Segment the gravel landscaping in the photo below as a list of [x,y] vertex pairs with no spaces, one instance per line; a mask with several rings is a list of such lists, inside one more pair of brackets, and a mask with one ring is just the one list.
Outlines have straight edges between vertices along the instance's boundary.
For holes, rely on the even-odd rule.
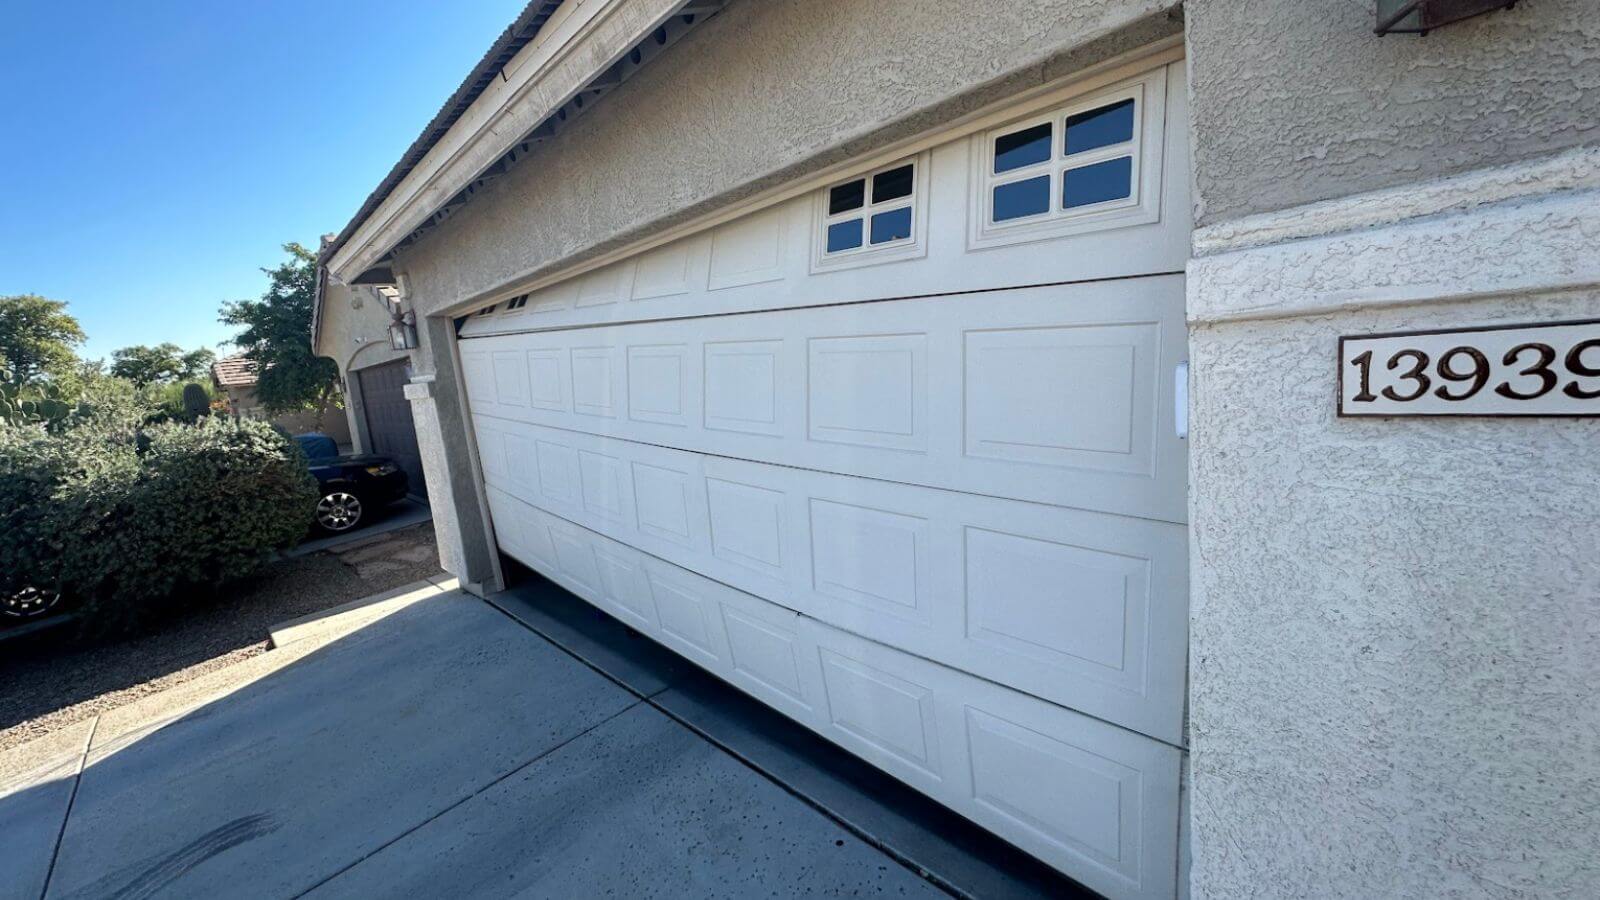
[[135,634],[97,640],[80,640],[71,625],[0,642],[0,751],[267,651],[269,626],[426,578],[440,571],[431,523],[423,523],[324,551],[275,562],[253,577],[224,588],[215,602]]

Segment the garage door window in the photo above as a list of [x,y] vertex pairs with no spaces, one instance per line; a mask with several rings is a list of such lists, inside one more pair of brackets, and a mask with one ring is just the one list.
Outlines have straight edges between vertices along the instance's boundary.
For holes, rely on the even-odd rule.
[[862,264],[906,258],[919,250],[921,190],[919,186],[922,159],[901,161],[867,174],[834,185],[824,190],[820,204],[820,248],[816,268],[826,269],[843,265]]
[[973,201],[978,218],[974,231],[974,245],[1043,239],[1121,221],[1129,209],[1140,206],[1140,163],[1150,149],[1143,145],[1142,124],[1151,113],[1145,109],[1147,98],[1160,105],[1162,92],[1151,93],[1142,80],[993,130],[976,138],[977,189],[982,193]]

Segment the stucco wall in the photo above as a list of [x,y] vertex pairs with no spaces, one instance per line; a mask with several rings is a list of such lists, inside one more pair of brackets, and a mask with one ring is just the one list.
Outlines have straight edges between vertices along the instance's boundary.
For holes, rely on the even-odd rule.
[[1593,0],[1537,0],[1421,36],[1375,36],[1374,0],[1252,0],[1190,0],[1185,4],[1193,101],[1198,225],[1511,161],[1600,139],[1600,10]]
[[1333,348],[1337,335],[1486,322],[1570,318],[1600,308],[1600,294],[1594,293],[1205,326],[1194,329],[1192,683],[1195,897],[1578,896],[1600,883],[1600,706],[1593,697],[1600,669],[1600,463],[1600,424],[1593,420],[1336,420]]
[[336,361],[342,377],[352,371],[406,358],[406,352],[391,349],[387,330],[390,320],[385,300],[372,287],[340,285],[330,282],[325,288],[315,351]]
[[956,117],[974,108],[1182,29],[1181,19],[1168,13],[1178,0],[1027,0],[981,5],[959,0],[736,0],[538,149],[399,258],[420,309],[432,312],[617,241],[718,206]]
[[1542,0],[1420,37],[1371,37],[1371,3],[1189,2],[1187,9],[1200,230],[1189,272],[1191,335],[1191,702],[1193,889],[1194,897],[1591,897],[1600,881],[1600,705],[1593,700],[1600,673],[1600,419],[1338,419],[1335,414],[1338,335],[1594,317],[1600,301],[1600,178],[1593,149],[1600,137],[1600,17],[1592,0]]

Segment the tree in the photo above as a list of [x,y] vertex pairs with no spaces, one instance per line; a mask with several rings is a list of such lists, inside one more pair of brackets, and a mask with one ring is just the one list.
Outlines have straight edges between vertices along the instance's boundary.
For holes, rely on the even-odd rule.
[[177,344],[167,342],[155,346],[137,345],[113,351],[110,371],[113,376],[127,379],[140,387],[155,383],[167,383],[199,379],[207,373],[215,357],[211,351],[203,348],[185,353]]
[[291,258],[274,269],[263,269],[270,279],[270,287],[260,299],[224,303],[219,320],[243,329],[232,342],[246,349],[246,355],[256,362],[260,373],[255,394],[269,414],[305,409],[319,409],[337,394],[338,369],[332,360],[314,355],[310,337],[316,278],[316,253],[293,241],[282,246]]
[[76,318],[66,312],[67,303],[29,294],[0,297],[0,358],[19,383],[26,385],[57,372],[70,370],[76,363],[75,348],[85,340],[85,335]]

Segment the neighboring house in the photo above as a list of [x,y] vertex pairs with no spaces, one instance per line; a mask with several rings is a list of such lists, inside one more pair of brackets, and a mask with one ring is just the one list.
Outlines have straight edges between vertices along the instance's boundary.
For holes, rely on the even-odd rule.
[[329,435],[341,446],[350,446],[351,437],[343,412],[331,402],[320,411],[308,410],[269,416],[256,398],[256,387],[258,380],[258,366],[242,353],[216,360],[211,367],[212,382],[224,394],[230,412],[238,417],[268,420],[283,427],[292,434],[319,432]]
[[386,289],[418,320],[409,397],[446,567],[479,593],[497,590],[504,553],[1093,888],[1114,897],[1581,895],[1600,882],[1596,678],[1600,647],[1600,516],[1600,346],[1593,325],[1340,343],[1340,337],[1594,319],[1600,304],[1600,41],[1590,0],[1541,0],[1418,35],[1375,35],[1371,2],[1071,0],[976,4],[946,0],[596,0],[529,5],[338,236],[324,245],[317,346],[345,363],[388,324],[364,310],[362,340],[334,334],[351,290]]
[[426,477],[410,407],[402,392],[408,379],[408,355],[390,348],[388,331],[391,289],[360,285],[324,284],[319,287],[314,346],[315,354],[333,359],[338,368],[345,405],[345,426],[357,452],[382,454],[391,457],[407,471],[412,492],[421,497],[426,489]]

